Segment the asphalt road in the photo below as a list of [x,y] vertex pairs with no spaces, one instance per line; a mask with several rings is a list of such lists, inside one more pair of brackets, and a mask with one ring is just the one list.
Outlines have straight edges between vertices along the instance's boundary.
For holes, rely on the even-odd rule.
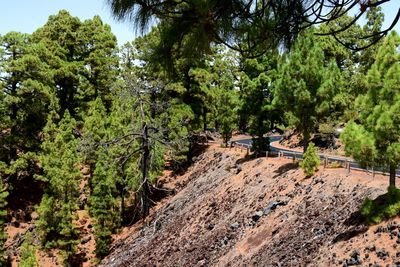
[[[295,156],[296,159],[301,159],[303,158],[303,154],[304,153],[295,151],[288,149],[279,148],[272,145],[274,144],[271,143],[278,141],[283,137],[281,136],[270,136],[270,144],[271,152],[275,152],[276,153],[280,152],[283,156],[287,156],[291,157]],[[359,170],[364,170],[371,171],[371,169],[368,169],[361,166],[358,163],[351,159],[343,157],[332,156],[319,153],[319,156],[321,160],[325,160],[325,159],[327,155],[330,162],[335,161],[339,162],[344,164],[346,161],[350,164],[350,168],[352,169]],[[250,148],[252,145],[252,139],[243,139],[234,141],[236,143],[242,146]],[[383,168],[377,168],[375,171],[378,173],[383,173],[388,174],[388,170],[386,170]],[[396,176],[400,176],[400,169],[396,169]]]

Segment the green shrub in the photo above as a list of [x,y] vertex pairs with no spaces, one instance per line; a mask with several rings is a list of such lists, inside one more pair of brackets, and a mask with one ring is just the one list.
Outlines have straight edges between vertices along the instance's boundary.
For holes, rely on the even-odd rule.
[[341,166],[340,162],[338,161],[334,161],[332,162],[327,166],[330,168],[340,168]]
[[365,199],[361,207],[360,212],[363,217],[368,224],[377,224],[386,219],[396,216],[400,214],[400,190],[393,187],[389,187],[388,192],[382,202],[378,204],[377,201],[372,200],[368,198]]
[[304,171],[307,177],[311,177],[318,168],[320,164],[320,159],[317,153],[316,146],[312,143],[311,142],[308,146],[307,150],[304,154],[304,159],[300,162],[300,166]]
[[36,251],[34,246],[32,244],[32,235],[31,233],[27,233],[26,235],[25,233],[25,239],[21,247],[20,262],[19,266],[22,267],[38,267],[39,265],[37,258],[35,254]]

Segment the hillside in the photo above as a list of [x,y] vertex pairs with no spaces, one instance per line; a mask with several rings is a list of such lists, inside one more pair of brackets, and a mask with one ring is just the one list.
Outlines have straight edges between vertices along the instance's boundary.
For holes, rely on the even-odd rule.
[[205,153],[200,156],[184,176],[165,178],[167,183],[175,179],[181,189],[177,194],[155,208],[143,227],[141,222],[124,231],[113,244],[111,254],[102,261],[101,266],[348,266],[358,264],[380,266],[400,262],[400,256],[396,251],[400,226],[396,224],[396,219],[371,227],[364,226],[357,211],[366,195],[374,199],[386,191],[388,177],[381,176],[372,177],[366,173],[353,171],[348,175],[344,169],[321,169],[315,176],[307,179],[299,168],[288,159],[274,158],[246,159],[244,153],[234,149],[224,149],[215,144],[209,147]]

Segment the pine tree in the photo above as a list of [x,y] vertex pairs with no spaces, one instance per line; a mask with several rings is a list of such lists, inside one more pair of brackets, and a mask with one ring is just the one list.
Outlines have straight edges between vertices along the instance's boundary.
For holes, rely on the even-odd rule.
[[70,116],[68,111],[66,111],[61,121],[56,125],[51,118],[45,128],[45,140],[42,145],[43,151],[40,157],[44,172],[42,176],[36,178],[48,183],[45,193],[38,209],[39,218],[37,224],[42,241],[46,248],[57,247],[63,250],[64,257],[66,262],[71,262],[78,242],[78,232],[73,222],[76,217],[75,213],[78,208],[77,203],[77,199],[79,195],[79,180],[81,176],[78,166],[79,160],[77,149],[77,140],[75,135],[76,123],[74,119]]
[[226,90],[222,89],[217,98],[216,102],[218,106],[216,119],[220,126],[220,131],[226,148],[230,139],[231,139],[233,130],[236,128],[237,122],[237,97],[234,90]]
[[[82,132],[83,132],[81,140],[80,149],[82,156],[82,163],[89,165],[89,174],[92,176],[96,163],[98,155],[97,151],[102,142],[105,142],[108,137],[109,119],[107,116],[106,109],[100,97],[93,101],[89,103],[89,107],[88,111],[84,117],[83,127]],[[92,179],[89,179],[89,187],[91,191],[93,190]]]
[[300,166],[304,171],[307,177],[311,177],[318,168],[320,164],[320,159],[318,155],[317,150],[314,144],[311,142],[307,148],[307,150],[304,154],[304,159],[300,162]]
[[278,123],[282,122],[282,113],[276,105],[273,105],[273,100],[275,96],[275,90],[273,86],[276,76],[276,72],[278,56],[276,50],[271,50],[268,54],[257,59],[250,59],[242,58],[241,89],[240,95],[241,101],[240,113],[242,117],[241,123],[245,125],[248,131],[252,136],[253,143],[252,148],[256,156],[261,156],[264,152],[269,151],[269,138],[264,136],[269,131]]
[[117,43],[116,38],[111,32],[111,28],[102,22],[100,17],[96,16],[92,19],[82,22],[76,17],[71,16],[66,10],[61,10],[58,14],[50,16],[48,20],[44,26],[36,30],[32,35],[33,42],[42,43],[50,51],[52,56],[46,61],[52,70],[52,80],[57,89],[55,92],[59,101],[60,108],[59,113],[62,117],[64,111],[68,109],[70,113],[74,117],[87,109],[86,104],[100,96],[109,109],[110,103],[110,89],[118,64],[118,58],[116,53]]
[[20,257],[20,261],[19,266],[22,267],[39,267],[39,264],[37,258],[35,254],[36,251],[34,246],[32,244],[32,234],[29,232],[25,234],[25,238],[24,241],[21,246]]
[[400,127],[400,101],[399,97],[400,71],[399,55],[400,37],[394,32],[385,39],[383,44],[379,49],[375,61],[367,75],[367,94],[357,97],[356,107],[359,113],[359,123],[352,122],[348,124],[341,137],[345,145],[346,152],[356,160],[367,166],[384,166],[388,168],[390,174],[389,185],[394,188],[395,184],[396,169],[400,160]]
[[292,123],[301,133],[304,152],[306,151],[311,137],[311,133],[315,131],[317,123],[334,109],[333,103],[332,99],[340,92],[341,83],[341,76],[335,62],[331,62],[326,68],[325,65],[324,56],[319,44],[311,33],[307,33],[306,35],[299,38],[287,59],[283,59],[278,71],[279,78],[276,83],[276,96],[274,99],[274,104],[284,110],[288,111],[292,119]]
[[33,183],[32,177],[37,171],[37,154],[40,149],[41,138],[40,138],[42,130],[46,122],[47,113],[54,107],[54,100],[51,93],[51,82],[48,65],[44,61],[49,56],[48,52],[43,45],[31,42],[31,35],[23,34],[16,32],[10,32],[0,37],[0,160],[6,164],[8,169],[5,176],[9,182],[8,186],[11,194],[16,193],[22,188],[30,188]]
[[191,69],[189,74],[193,80],[193,84],[191,90],[196,90],[198,99],[201,103],[202,109],[199,114],[194,114],[202,118],[203,130],[206,131],[210,123],[214,123],[216,130],[222,134],[223,140],[226,146],[232,135],[232,131],[236,128],[237,116],[237,108],[238,101],[237,92],[234,88],[235,78],[237,68],[234,63],[234,58],[235,54],[228,50],[224,50],[220,45],[213,47],[213,54],[209,56],[202,67],[195,68]]
[[7,199],[8,193],[3,182],[4,173],[6,169],[6,164],[0,161],[0,214],[0,264],[1,266],[5,265],[6,261],[5,254],[5,247],[4,247],[6,239],[7,239],[7,235],[5,231],[5,218],[7,214],[6,208],[7,204],[6,197]]
[[96,164],[96,167],[92,178],[93,188],[93,192],[90,197],[90,212],[94,217],[96,222],[94,227],[96,238],[96,247],[95,252],[98,258],[102,258],[108,254],[112,238],[111,234],[119,226],[119,221],[117,211],[115,208],[116,201],[115,194],[116,189],[115,186],[115,182],[113,179],[109,164],[107,164],[108,156],[103,149],[99,153],[99,158]]

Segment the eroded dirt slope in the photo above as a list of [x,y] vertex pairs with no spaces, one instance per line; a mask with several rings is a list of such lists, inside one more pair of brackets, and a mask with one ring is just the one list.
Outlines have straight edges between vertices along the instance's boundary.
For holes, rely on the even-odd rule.
[[377,226],[367,227],[362,224],[357,211],[366,195],[374,199],[385,192],[388,178],[379,176],[374,177],[362,172],[353,172],[349,174],[343,169],[321,169],[313,178],[305,178],[303,173],[290,159],[276,158],[265,158],[245,160],[243,152],[211,146],[196,162],[184,176],[177,178],[185,181],[186,186],[167,202],[155,210],[143,228],[139,223],[120,236],[113,245],[111,254],[102,261],[102,266],[339,266],[356,264],[366,266],[383,266],[400,262],[400,255],[397,250],[399,228],[395,219]]

